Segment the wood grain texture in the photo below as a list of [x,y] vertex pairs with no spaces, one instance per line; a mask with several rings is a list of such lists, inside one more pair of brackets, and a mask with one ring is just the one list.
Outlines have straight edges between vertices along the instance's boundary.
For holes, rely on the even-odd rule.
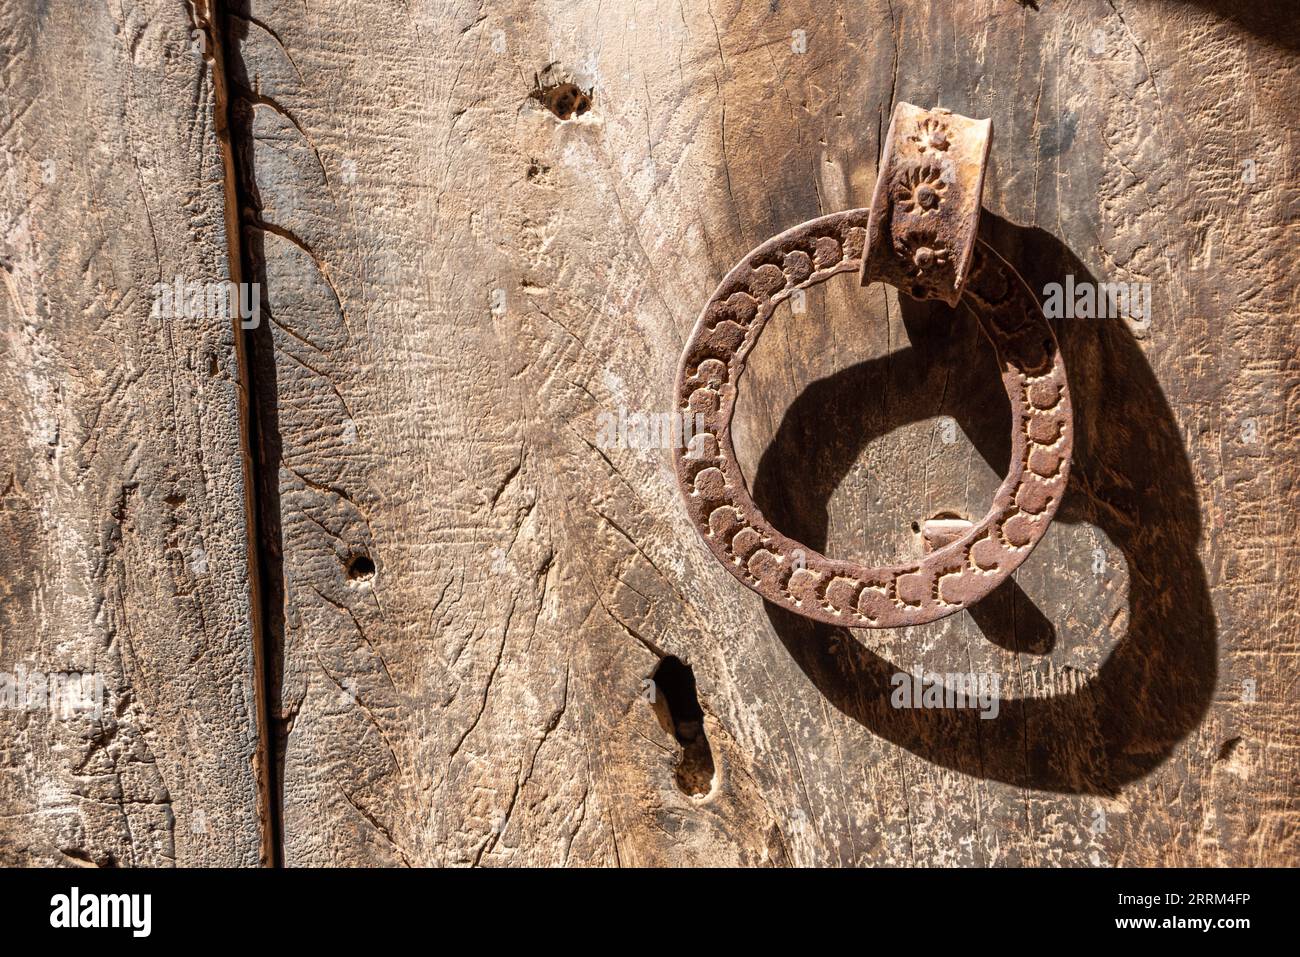
[[[1285,257],[1241,254],[1282,237],[1293,178],[1282,141],[1295,113],[1282,93],[1294,71],[1285,32],[1247,31],[1195,6],[1056,4],[1038,13],[1002,3],[872,6],[849,17],[798,8],[684,6],[634,23],[627,11],[542,4],[484,15],[475,7],[326,7],[308,21],[285,4],[255,3],[235,19],[251,146],[247,167],[273,323],[264,355],[277,400],[262,409],[271,452],[282,456],[275,491],[285,580],[281,690],[286,857],[290,862],[1209,863],[1280,862],[1294,855],[1294,735],[1281,710],[1293,679],[1287,426],[1294,305]],[[1072,510],[998,605],[914,634],[823,632],[765,609],[712,566],[681,517],[662,452],[598,448],[600,412],[665,411],[672,367],[696,306],[739,254],[780,228],[869,196],[881,125],[895,96],[995,118],[995,170],[986,205],[1027,228],[991,227],[1043,282],[1065,271],[1155,284],[1157,309],[1144,339],[1115,323],[1064,326],[1085,436]],[[907,519],[971,509],[997,481],[999,418],[973,332],[885,297],[835,290],[771,336],[767,381],[752,386],[751,464],[761,504],[803,534],[882,559],[919,547]],[[671,775],[677,747],[638,692],[664,652],[694,665],[720,780],[705,802],[680,794]],[[995,671],[1013,691],[995,723],[889,711],[879,686],[917,662],[936,670]],[[527,96],[545,68],[596,92],[590,114],[560,122]],[[953,415],[971,440],[936,441],[933,417]],[[1242,186],[1242,161],[1276,171]],[[1257,418],[1254,444],[1239,440],[1244,417]],[[1257,702],[1240,701],[1245,679],[1257,680]],[[1271,68],[1242,83],[1262,55]]]
[[[227,18],[250,267],[265,284],[269,320],[255,344],[276,725],[285,860],[291,864],[1273,864],[1296,862],[1296,601],[1294,148],[1297,27],[1286,5],[1070,0],[1027,6],[1009,0],[646,4],[321,2],[248,0]],[[994,120],[985,234],[1038,288],[1064,277],[1152,284],[1152,322],[1061,320],[1078,432],[1071,491],[1049,536],[1009,586],[970,612],[911,631],[846,633],[794,619],[739,588],[702,548],[678,503],[666,450],[601,447],[607,415],[670,412],[673,370],[697,311],[730,265],[770,235],[817,215],[867,204],[890,107],[898,99]],[[754,358],[736,425],[738,452],[761,508],[784,530],[829,553],[883,562],[921,549],[912,525],[943,511],[979,515],[1006,465],[1006,411],[985,346],[966,317],[917,306],[847,280],[809,298],[806,313],[778,316]],[[683,747],[642,684],[669,654],[692,665],[716,779],[703,799],[678,786]],[[891,677],[916,668],[998,675],[1003,693],[998,718],[890,707]],[[591,109],[562,120],[534,92],[565,81],[591,93]]]
[[[0,863],[264,863],[275,839],[289,865],[1265,865],[1297,862],[1297,510],[1296,17],[1283,0],[1237,5],[1225,0],[878,0],[836,6],[784,0],[659,3],[231,0],[223,4],[0,3],[0,232],[3,262],[0,476],[0,671],[92,672],[108,685],[104,719],[0,708]],[[922,628],[848,632],[799,619],[740,588],[699,542],[678,500],[668,450],[636,441],[638,416],[671,413],[675,365],[700,307],[744,252],[793,224],[870,201],[881,139],[898,99],[994,121],[982,235],[1038,289],[1060,280],[1150,283],[1151,321],[1057,320],[1073,396],[1076,440],[1069,492],[1045,541],[1009,583],[971,610]],[[829,555],[883,563],[920,554],[924,519],[982,514],[1009,462],[1008,412],[989,350],[967,312],[924,306],[844,276],[777,314],[750,362],[735,422],[736,451],[757,503],[778,528]],[[155,281],[260,281],[264,322],[245,340],[231,325],[151,316]],[[892,679],[913,669],[997,676],[998,715],[892,707]],[[271,736],[276,768],[260,775],[259,736]],[[634,442],[607,442],[618,420],[632,420]],[[192,30],[222,41],[195,53]]]
[[8,681],[38,673],[95,675],[103,682],[102,713],[52,711],[39,697],[0,705],[0,865],[256,865],[262,858],[256,693],[238,363],[232,322],[154,316],[154,284],[229,280],[224,171],[212,77],[185,4],[157,1],[132,5],[8,0],[0,4],[0,349],[0,541],[0,671]]

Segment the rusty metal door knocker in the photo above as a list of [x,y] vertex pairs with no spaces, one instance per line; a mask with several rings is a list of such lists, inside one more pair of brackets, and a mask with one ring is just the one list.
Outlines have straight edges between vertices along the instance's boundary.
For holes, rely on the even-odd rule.
[[[1072,414],[1064,364],[1053,332],[1031,290],[1011,266],[975,237],[992,123],[899,103],[892,117],[871,207],[827,215],[801,224],[763,243],[727,274],[703,310],[685,347],[676,382],[676,407],[703,423],[686,448],[674,451],[676,473],[692,522],[715,557],[740,581],[770,601],[811,619],[848,627],[893,628],[935,621],[981,600],[1022,563],[1046,531],[1065,491],[1072,447]],[[996,352],[1011,409],[1012,447],[1009,469],[988,513],[976,523],[956,522],[927,529],[928,554],[917,560],[875,568],[829,558],[779,532],[767,522],[752,499],[735,456],[730,430],[745,362],[776,307],[796,292],[850,271],[859,271],[862,285],[884,280],[914,299],[935,299],[968,307]]]

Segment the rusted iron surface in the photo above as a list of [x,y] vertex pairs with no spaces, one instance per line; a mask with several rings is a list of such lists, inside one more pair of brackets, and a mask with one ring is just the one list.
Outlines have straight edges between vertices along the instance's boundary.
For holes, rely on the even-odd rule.
[[879,281],[894,285],[915,299],[937,299],[955,307],[970,267],[978,222],[983,180],[991,133],[991,120],[976,121],[941,109],[925,110],[901,101],[896,107],[887,136],[868,221],[868,247],[861,271],[862,286]]
[[[677,377],[677,408],[703,420],[689,447],[674,452],[676,472],[691,520],[713,554],[738,580],[770,601],[815,620],[850,627],[887,628],[927,623],[954,613],[984,597],[1022,563],[1045,532],[1065,491],[1072,443],[1072,415],[1064,365],[1055,337],[1032,292],[1011,266],[975,237],[990,124],[900,104],[894,115],[872,209],[841,212],[808,221],[763,243],[727,274],[704,309],[687,344]],[[847,271],[889,282],[913,297],[963,302],[996,351],[1011,409],[1012,434],[1009,470],[987,514],[978,521],[932,529],[931,549],[924,557],[875,568],[828,557],[779,532],[766,521],[750,495],[734,451],[730,430],[745,362],[776,307],[799,291]]]
[[957,518],[934,518],[923,523],[921,531],[923,543],[927,552],[943,547],[957,540],[969,531],[974,524],[968,520]]

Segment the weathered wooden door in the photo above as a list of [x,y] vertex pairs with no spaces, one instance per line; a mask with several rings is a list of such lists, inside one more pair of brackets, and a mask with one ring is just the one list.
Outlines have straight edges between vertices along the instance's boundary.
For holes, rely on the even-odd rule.
[[[0,315],[5,361],[0,371],[0,596],[0,864],[87,864],[1272,864],[1296,862],[1296,400],[1297,17],[1286,0],[1017,0],[687,3],[153,0],[139,4],[0,2]],[[766,605],[712,561],[679,506],[664,423],[683,340],[719,279],[749,248],[804,219],[868,204],[893,103],[901,100],[993,120],[985,233],[1035,287],[1123,282],[1147,308],[1055,321],[1073,391],[1077,441],[1068,497],[1045,540],[1011,582],[968,612],[899,632],[834,630]],[[735,439],[755,499],[777,526],[829,554],[881,561],[919,553],[926,518],[980,514],[1007,466],[1006,407],[989,350],[968,317],[842,278],[780,314],[750,362]],[[898,675],[996,675],[994,711],[895,707]],[[226,282],[256,284],[254,324],[176,305]],[[85,696],[56,707],[74,676]]]

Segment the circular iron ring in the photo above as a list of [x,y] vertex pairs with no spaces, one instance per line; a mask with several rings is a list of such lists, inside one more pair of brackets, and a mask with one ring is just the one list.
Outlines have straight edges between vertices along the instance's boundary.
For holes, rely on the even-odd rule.
[[772,602],[814,620],[847,627],[894,628],[931,622],[966,608],[991,592],[1023,562],[1046,531],[1066,488],[1072,443],[1072,414],[1064,364],[1053,332],[1025,281],[985,243],[970,238],[968,275],[957,290],[995,350],[1011,409],[1012,441],[1009,469],[988,513],[958,538],[915,560],[875,567],[830,558],[786,536],[766,521],[751,496],[733,450],[731,426],[746,361],[776,307],[796,293],[840,274],[860,271],[868,234],[869,210],[855,209],[808,221],[763,243],[727,274],[699,317],[684,352],[676,381],[676,408],[702,424],[687,446],[674,451],[676,475],[692,522],[713,555],[743,584]]

